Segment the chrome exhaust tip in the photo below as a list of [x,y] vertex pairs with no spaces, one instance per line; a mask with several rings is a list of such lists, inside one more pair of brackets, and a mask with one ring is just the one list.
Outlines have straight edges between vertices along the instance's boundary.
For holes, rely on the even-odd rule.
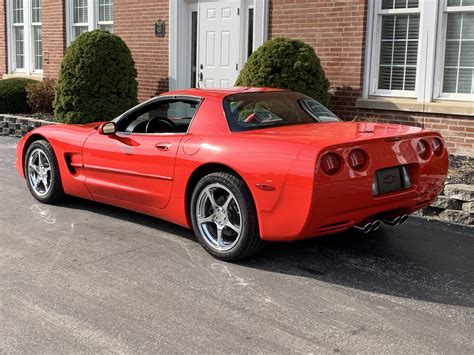
[[389,225],[392,226],[397,226],[400,222],[401,217],[397,217],[392,220],[388,219],[383,219],[383,221],[384,223]]
[[376,231],[380,228],[381,224],[381,221],[379,220],[375,220],[372,224],[371,232],[372,231]]
[[407,221],[409,216],[406,214],[405,214],[401,216],[400,219],[399,224],[403,224]]
[[394,226],[396,226],[400,224],[400,217],[396,217],[393,221],[394,222]]
[[369,222],[370,223],[368,223],[364,225],[356,225],[353,227],[359,230],[364,231],[362,232],[366,234],[368,233],[372,230],[373,226],[373,224]]

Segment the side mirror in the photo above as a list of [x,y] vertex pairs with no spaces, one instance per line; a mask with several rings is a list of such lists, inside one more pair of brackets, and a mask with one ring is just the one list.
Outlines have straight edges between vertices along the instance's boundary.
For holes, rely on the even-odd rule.
[[106,135],[112,135],[116,133],[116,123],[114,122],[106,122],[99,126],[98,130],[99,134]]

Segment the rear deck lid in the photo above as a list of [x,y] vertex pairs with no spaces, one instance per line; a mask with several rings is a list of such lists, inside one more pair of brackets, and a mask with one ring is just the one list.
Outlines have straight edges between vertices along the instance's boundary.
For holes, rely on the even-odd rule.
[[265,139],[297,143],[308,144],[322,148],[331,145],[336,145],[378,139],[396,140],[418,135],[423,129],[416,127],[401,125],[362,122],[330,122],[326,123],[316,123],[275,127],[235,133],[248,136],[257,139]]

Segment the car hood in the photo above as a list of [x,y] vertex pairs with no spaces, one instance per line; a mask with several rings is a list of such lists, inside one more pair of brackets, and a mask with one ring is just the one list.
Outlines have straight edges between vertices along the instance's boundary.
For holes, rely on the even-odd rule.
[[242,132],[238,133],[256,139],[265,139],[314,145],[321,147],[332,145],[348,144],[360,141],[364,141],[376,139],[382,139],[394,137],[407,138],[414,135],[418,135],[424,130],[416,127],[401,125],[388,124],[364,122],[329,122],[327,123],[316,123],[276,127]]

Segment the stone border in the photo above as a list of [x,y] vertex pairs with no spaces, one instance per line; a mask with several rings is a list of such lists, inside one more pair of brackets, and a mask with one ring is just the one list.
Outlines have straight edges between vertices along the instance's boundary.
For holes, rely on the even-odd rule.
[[466,225],[470,226],[474,225],[474,186],[463,184],[446,184],[444,190],[437,200],[433,202],[430,206],[418,211],[416,214],[427,218]]
[[10,136],[19,138],[23,136],[35,128],[45,125],[58,124],[57,122],[48,121],[34,118],[30,117],[18,116],[7,114],[0,114],[0,136]]

